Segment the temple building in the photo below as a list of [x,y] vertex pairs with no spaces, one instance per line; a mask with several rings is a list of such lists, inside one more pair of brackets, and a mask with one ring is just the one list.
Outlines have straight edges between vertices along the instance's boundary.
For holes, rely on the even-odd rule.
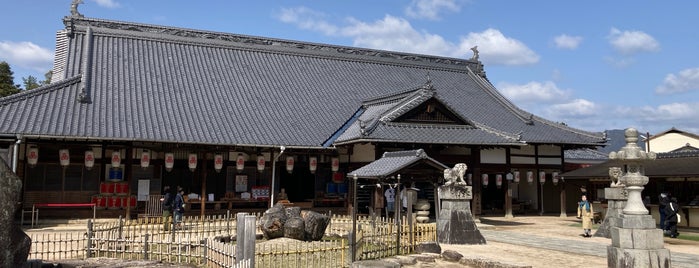
[[[348,173],[380,158],[385,152],[419,150],[448,168],[462,162],[468,165],[467,175],[474,188],[473,213],[503,213],[507,190],[512,190],[513,202],[538,212],[574,211],[559,200],[567,193],[577,199],[577,187],[567,187],[556,175],[564,171],[564,150],[604,146],[604,133],[580,130],[536,116],[515,106],[492,85],[476,53],[469,59],[443,57],[170,27],[85,17],[76,13],[62,19],[65,27],[57,32],[52,84],[0,99],[0,145],[15,172],[23,179],[23,206],[39,203],[74,203],[99,202],[99,207],[127,209],[138,214],[150,195],[159,195],[165,185],[182,187],[194,204],[201,204],[201,213],[221,209],[264,208],[275,202],[276,194],[284,187],[289,202],[310,208],[341,209],[349,205]],[[401,178],[406,185],[415,182],[427,192],[443,180],[441,172],[430,170]],[[358,189],[357,198],[369,197]]]

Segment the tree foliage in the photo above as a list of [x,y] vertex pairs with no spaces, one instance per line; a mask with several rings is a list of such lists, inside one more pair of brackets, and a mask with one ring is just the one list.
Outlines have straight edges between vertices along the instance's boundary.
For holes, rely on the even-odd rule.
[[3,60],[0,64],[0,97],[3,97],[18,93],[21,91],[19,85],[14,84],[14,78],[13,73],[8,63]]
[[37,88],[41,86],[38,81],[37,78],[31,75],[27,76],[29,77],[23,78],[22,78],[25,90],[29,90]]

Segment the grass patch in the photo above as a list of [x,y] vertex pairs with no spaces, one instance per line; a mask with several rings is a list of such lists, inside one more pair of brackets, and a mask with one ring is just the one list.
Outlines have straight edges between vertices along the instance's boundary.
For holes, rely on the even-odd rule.
[[[691,234],[692,235],[684,234],[681,231],[680,234],[677,238],[674,239],[679,239],[693,241],[698,241],[699,243],[699,235]],[[668,237],[670,236],[665,236]]]

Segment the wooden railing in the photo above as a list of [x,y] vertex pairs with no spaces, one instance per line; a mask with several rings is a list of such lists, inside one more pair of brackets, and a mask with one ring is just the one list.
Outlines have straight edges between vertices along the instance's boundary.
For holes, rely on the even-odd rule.
[[[259,240],[254,243],[254,263],[241,264],[241,260],[236,260],[236,249],[230,240],[234,236],[237,226],[236,217],[227,214],[202,217],[185,217],[183,229],[163,231],[162,218],[141,218],[133,220],[118,219],[113,222],[98,224],[89,221],[85,232],[42,234],[30,235],[32,239],[32,248],[28,259],[40,259],[50,261],[65,259],[82,259],[90,257],[104,257],[128,259],[158,260],[171,263],[186,263],[212,267],[265,267],[349,267],[352,248],[348,236],[352,229],[353,220],[349,216],[333,215],[324,237],[321,241],[307,242],[287,239]],[[412,253],[418,243],[426,241],[436,241],[436,223],[396,225],[392,219],[379,218],[358,217],[356,260],[365,260]],[[259,213],[256,217],[259,227]]]

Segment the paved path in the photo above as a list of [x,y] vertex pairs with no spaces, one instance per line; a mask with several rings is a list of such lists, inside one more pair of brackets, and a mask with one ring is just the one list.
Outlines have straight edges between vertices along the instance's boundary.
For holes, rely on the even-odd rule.
[[[487,241],[491,241],[545,249],[572,253],[577,254],[583,254],[606,258],[607,256],[607,245],[594,242],[590,242],[568,239],[564,239],[532,235],[508,231],[480,229],[480,231]],[[674,252],[671,251],[672,267],[697,267],[699,264],[699,255]]]

